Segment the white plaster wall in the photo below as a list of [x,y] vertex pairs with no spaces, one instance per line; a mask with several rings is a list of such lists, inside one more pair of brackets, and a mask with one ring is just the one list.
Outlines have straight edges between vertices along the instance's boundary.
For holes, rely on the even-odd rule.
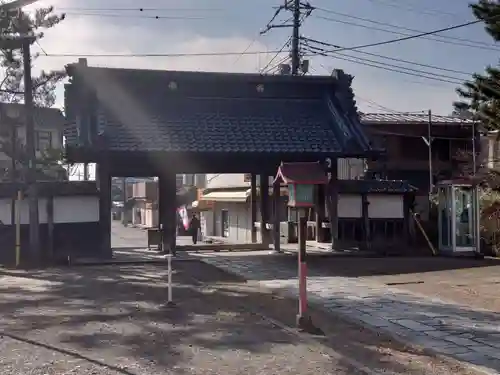
[[[99,221],[99,200],[97,196],[75,196],[71,197],[54,197],[54,223],[67,223],[90,222],[94,222]],[[46,209],[44,213],[46,218]]]
[[369,218],[385,218],[389,219],[394,218],[404,218],[404,213],[403,196],[399,195],[383,195],[368,195],[368,201],[369,203],[368,208]]
[[[65,223],[94,222],[99,221],[99,202],[97,197],[81,196],[73,197],[54,197],[54,223]],[[11,224],[11,199],[0,199],[0,219],[6,226]],[[27,200],[22,200],[20,208],[20,224],[29,224],[29,209]],[[39,201],[39,222],[43,224],[47,223],[47,199],[41,198]]]
[[250,205],[246,203],[222,202],[215,202],[214,211],[206,211],[202,212],[202,230],[205,236],[209,236],[222,237],[222,232],[221,211],[225,209],[228,211],[229,221],[229,237],[226,238],[227,241],[235,243],[251,243],[251,237]]
[[362,217],[362,201],[360,195],[346,195],[342,194],[339,195],[338,208],[338,214],[339,218],[358,218]]

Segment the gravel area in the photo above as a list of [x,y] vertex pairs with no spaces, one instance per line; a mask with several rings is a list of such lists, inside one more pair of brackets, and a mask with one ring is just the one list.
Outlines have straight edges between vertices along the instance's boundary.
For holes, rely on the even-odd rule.
[[435,375],[472,374],[456,362],[430,357],[414,349],[398,345],[389,339],[364,330],[318,311],[312,311],[313,320],[327,333],[326,337],[311,339],[281,325],[294,326],[296,302],[280,298],[205,264],[196,261],[174,262],[176,270],[174,296],[177,305],[172,308],[166,306],[166,273],[164,265],[119,266],[67,268],[32,272],[1,271],[0,276],[0,317],[1,341],[0,374],[5,375],[15,374],[52,375],[75,374],[159,374],[274,374],[361,374],[365,372],[353,367],[352,358],[370,369],[388,374],[431,374]]

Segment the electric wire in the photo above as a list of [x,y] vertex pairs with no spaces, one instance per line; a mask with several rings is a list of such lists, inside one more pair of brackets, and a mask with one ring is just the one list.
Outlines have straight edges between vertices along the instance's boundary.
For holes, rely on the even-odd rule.
[[443,28],[421,33],[399,38],[391,39],[383,41],[371,43],[364,44],[355,46],[338,48],[333,52],[349,51],[367,48],[378,46],[391,44],[398,43],[404,41],[421,38],[425,36],[432,35],[469,26],[483,22],[480,20],[476,20],[463,23],[457,24]]
[[158,57],[192,57],[215,56],[227,56],[250,55],[259,55],[283,52],[278,50],[270,50],[268,51],[250,51],[244,52],[240,51],[220,52],[192,53],[49,53],[41,57],[94,57],[125,58]]
[[457,80],[453,80],[442,78],[438,76],[433,76],[433,73],[429,72],[420,72],[416,71],[409,68],[391,68],[384,65],[377,65],[377,63],[365,62],[360,58],[354,57],[350,58],[333,55],[325,52],[321,52],[316,50],[310,50],[312,56],[317,55],[328,57],[332,57],[341,60],[379,69],[391,72],[427,79],[441,82],[456,85],[460,85],[464,82]]
[[[397,29],[418,33],[421,33],[425,31],[410,28],[385,22],[383,22],[364,17],[356,16],[319,7],[316,7],[315,9],[322,12],[356,20],[382,26],[385,26]],[[478,41],[459,37],[455,37],[447,35],[436,35],[435,37],[446,39],[454,40],[468,43],[473,44],[478,44],[483,45],[486,47],[495,47],[495,44]],[[337,21],[337,20],[322,16],[314,16],[317,18],[323,18],[327,20]],[[357,23],[352,25],[358,25]]]
[[262,72],[266,71],[269,67],[284,50],[290,43],[291,39],[291,37],[290,36],[282,46],[268,62],[261,70],[261,72]]
[[385,67],[398,69],[402,69],[412,73],[430,75],[434,77],[441,78],[452,81],[456,81],[457,84],[462,83],[463,78],[447,75],[432,72],[403,66],[374,60],[355,56],[351,56],[343,53],[333,52],[326,53],[324,49],[319,47],[313,46],[306,44],[307,48],[313,53],[319,53],[323,56],[328,56],[335,57],[342,56],[346,58],[355,59],[356,61],[369,63],[372,64],[384,64],[381,66]]
[[[464,75],[469,77],[474,73],[454,69],[446,68],[428,64],[416,62],[416,61],[402,59],[384,55],[357,50],[351,52],[353,52],[365,55],[379,58],[392,61],[419,66],[442,71]],[[340,47],[333,44],[321,41],[306,37],[302,37],[302,39],[308,41],[325,46],[332,47]]]
[[[472,42],[474,41],[464,42],[469,40],[467,39],[459,38],[436,35],[437,36],[423,36],[422,39],[429,40],[435,42],[463,47],[473,48],[483,50],[492,51],[490,50],[500,51],[500,48],[480,42]],[[396,35],[407,36],[412,36],[412,34],[407,33],[399,31],[386,29],[378,27],[370,26],[352,22],[341,20],[335,19],[330,17],[320,16],[316,15],[315,18],[321,19],[337,23],[344,24],[357,27],[364,28],[371,30],[380,31]],[[413,31],[422,33],[423,32],[415,29],[408,29]],[[453,40],[464,40],[461,42]],[[402,28],[400,29],[409,30],[406,28]],[[442,38],[444,39],[437,39]]]

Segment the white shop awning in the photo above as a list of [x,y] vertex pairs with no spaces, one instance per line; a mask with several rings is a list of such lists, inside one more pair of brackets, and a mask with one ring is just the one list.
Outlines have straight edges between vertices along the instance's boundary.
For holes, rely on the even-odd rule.
[[241,203],[246,202],[250,195],[250,189],[243,190],[233,190],[213,191],[209,193],[202,196],[200,200],[209,201],[233,202]]

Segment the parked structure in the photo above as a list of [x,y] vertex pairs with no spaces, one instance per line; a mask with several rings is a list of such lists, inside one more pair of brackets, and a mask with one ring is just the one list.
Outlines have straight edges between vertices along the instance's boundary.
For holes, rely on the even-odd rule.
[[[67,156],[73,162],[96,162],[98,166],[98,181],[101,193],[101,225],[104,238],[103,254],[110,255],[110,176],[159,176],[159,218],[163,231],[164,250],[175,249],[176,213],[176,173],[251,173],[251,222],[257,221],[256,176],[261,175],[261,190],[268,191],[269,177],[274,175],[281,162],[332,161],[331,165],[325,165],[325,170],[331,173],[333,186],[337,176],[337,158],[369,158],[380,153],[365,136],[359,121],[351,87],[352,78],[339,70],[329,77],[307,76],[302,77],[196,72],[155,71],[88,67],[85,59],[66,67],[72,82],[66,86],[66,105],[69,123]],[[267,244],[271,237],[267,225],[271,220],[268,194],[262,194],[260,201],[261,212],[260,227],[262,241]],[[332,224],[332,238],[338,239],[337,226]],[[256,242],[257,228],[252,229],[252,242]],[[273,191],[273,199],[279,199],[279,192]],[[338,201],[338,193],[332,193],[332,199]]]

